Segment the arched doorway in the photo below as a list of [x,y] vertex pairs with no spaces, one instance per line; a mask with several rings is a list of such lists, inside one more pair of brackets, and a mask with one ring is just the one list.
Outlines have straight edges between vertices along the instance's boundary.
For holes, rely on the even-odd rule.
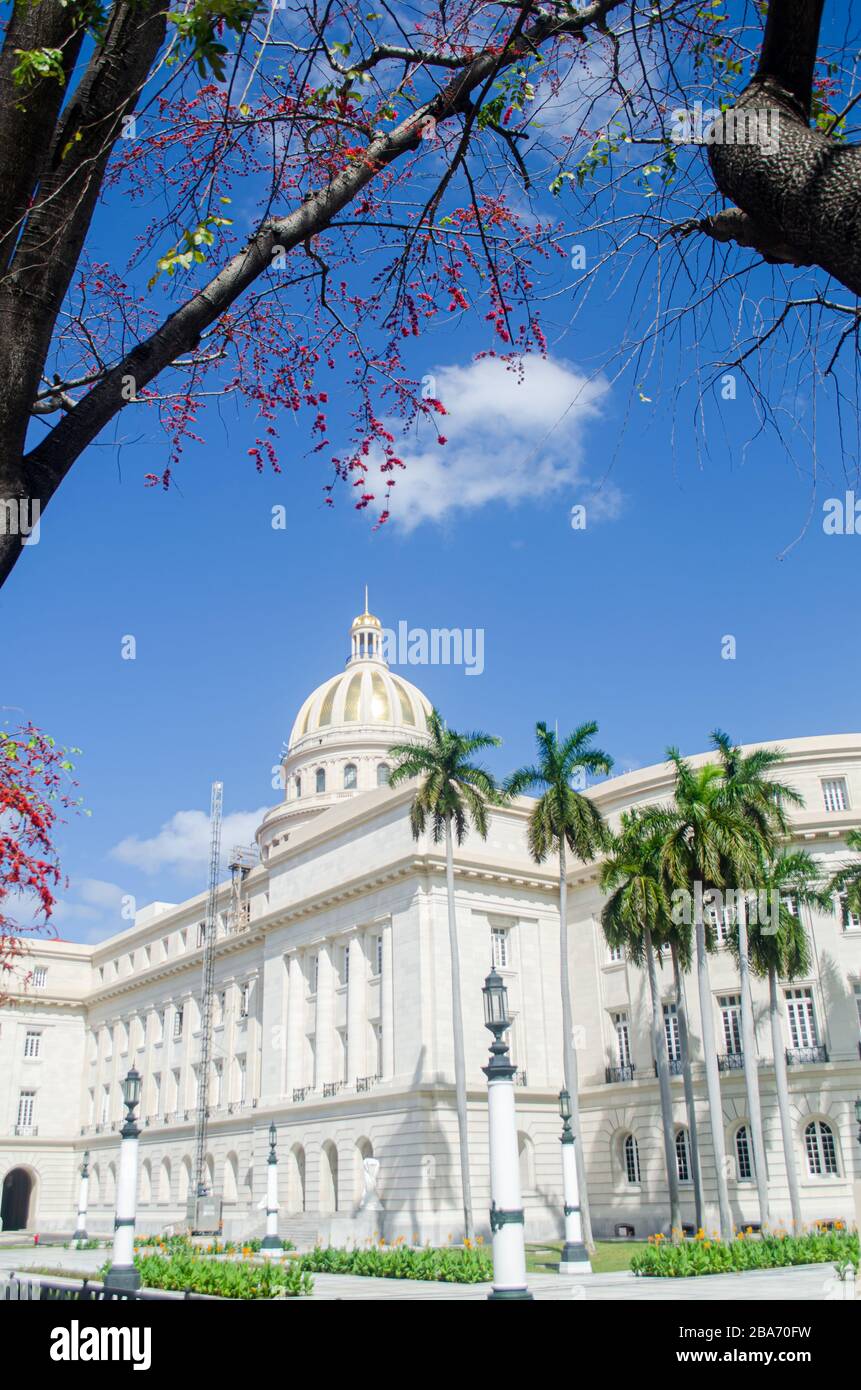
[[23,1230],[27,1228],[33,1185],[33,1179],[24,1168],[13,1168],[4,1177],[2,1191],[2,1204],[0,1210],[3,1231]]

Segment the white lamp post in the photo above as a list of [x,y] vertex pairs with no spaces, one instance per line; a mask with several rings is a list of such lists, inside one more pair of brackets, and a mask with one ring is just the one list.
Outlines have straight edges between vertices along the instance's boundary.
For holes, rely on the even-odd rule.
[[519,1163],[513,1078],[516,1070],[511,1063],[503,1036],[510,1025],[507,1008],[507,991],[500,975],[492,968],[483,988],[486,1027],[493,1033],[490,1063],[483,1069],[488,1081],[488,1106],[491,1198],[490,1221],[492,1240],[494,1284],[489,1300],[533,1299],[526,1285],[524,1217],[521,1201]]
[[132,1292],[141,1286],[140,1274],[134,1263],[134,1237],[138,1178],[138,1156],[139,1130],[134,1112],[140,1100],[142,1080],[139,1072],[133,1066],[122,1083],[123,1100],[128,1112],[121,1133],[120,1167],[118,1180],[112,1262],[105,1279],[106,1287]]
[[80,1171],[80,1181],[76,1227],[73,1237],[73,1242],[82,1243],[88,1240],[86,1229],[89,1177],[89,1150],[86,1150],[83,1155],[82,1165]]
[[276,1152],[277,1131],[274,1122],[269,1126],[269,1142],[270,1148],[267,1165],[266,1234],[261,1246],[261,1253],[271,1256],[284,1254],[283,1249],[278,1233],[278,1162]]
[[566,1088],[559,1093],[559,1105],[563,1126],[561,1135],[565,1241],[561,1255],[559,1269],[560,1274],[588,1274],[592,1272],[589,1256],[583,1241],[576,1159],[575,1140],[571,1127],[571,1113],[570,1095]]

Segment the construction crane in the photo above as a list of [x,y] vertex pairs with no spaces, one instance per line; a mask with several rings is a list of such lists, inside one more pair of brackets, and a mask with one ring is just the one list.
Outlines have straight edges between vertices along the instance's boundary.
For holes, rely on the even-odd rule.
[[[217,933],[217,910],[219,881],[223,784],[216,780],[211,787],[209,884],[203,944],[203,973],[201,1007],[201,1032],[195,1141],[195,1190],[197,1199],[209,1197],[206,1167],[206,1151],[208,1120],[208,1101],[211,1043],[215,945]],[[196,1210],[191,1226],[200,1226]]]

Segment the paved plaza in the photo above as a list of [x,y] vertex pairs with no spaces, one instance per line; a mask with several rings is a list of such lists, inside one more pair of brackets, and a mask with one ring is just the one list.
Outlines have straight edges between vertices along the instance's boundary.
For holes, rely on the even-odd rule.
[[[830,1263],[782,1269],[684,1279],[638,1278],[627,1272],[593,1275],[577,1278],[544,1273],[529,1275],[528,1286],[538,1300],[627,1301],[852,1301],[853,1284],[842,1285]],[[375,1300],[420,1299],[485,1300],[490,1289],[489,1284],[467,1285],[315,1274],[313,1298],[325,1300]],[[109,1255],[108,1250],[73,1250],[47,1246],[4,1246],[0,1250],[0,1278],[39,1267],[94,1274]]]

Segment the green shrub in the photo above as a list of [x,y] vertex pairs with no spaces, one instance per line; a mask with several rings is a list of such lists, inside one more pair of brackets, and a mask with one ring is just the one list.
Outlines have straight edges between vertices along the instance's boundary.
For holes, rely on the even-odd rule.
[[304,1270],[319,1273],[337,1273],[371,1277],[459,1283],[485,1282],[492,1279],[492,1259],[489,1249],[477,1244],[459,1248],[413,1248],[401,1243],[390,1246],[378,1244],[352,1250],[319,1246],[295,1258],[294,1263]]
[[859,1236],[839,1226],[832,1231],[818,1230],[796,1234],[777,1232],[760,1238],[740,1231],[731,1243],[708,1238],[700,1231],[695,1239],[673,1244],[660,1237],[651,1237],[647,1246],[632,1257],[630,1268],[635,1275],[666,1277],[686,1277],[808,1264],[850,1262],[857,1270],[859,1259]]
[[[313,1281],[309,1273],[298,1267],[294,1261],[282,1264],[273,1261],[257,1264],[241,1261],[223,1261],[200,1256],[189,1246],[185,1249],[176,1249],[169,1255],[138,1252],[134,1261],[140,1273],[143,1288],[208,1294],[223,1298],[248,1299],[265,1299],[281,1296],[300,1296],[312,1293]],[[107,1271],[107,1264],[101,1272],[102,1279]]]

